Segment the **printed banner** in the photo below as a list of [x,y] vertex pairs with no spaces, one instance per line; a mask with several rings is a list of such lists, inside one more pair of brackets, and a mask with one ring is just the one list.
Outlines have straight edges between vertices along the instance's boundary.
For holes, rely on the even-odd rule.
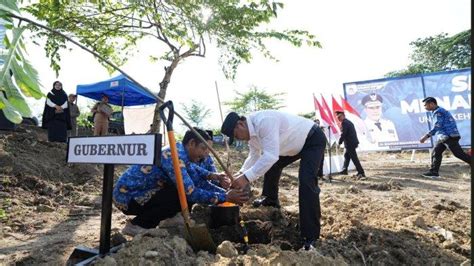
[[428,96],[436,97],[440,106],[450,111],[458,122],[458,127],[462,136],[461,145],[470,145],[470,110],[471,106],[470,87],[470,69],[452,71],[396,78],[391,78],[367,81],[344,83],[344,92],[347,102],[360,114],[360,118],[364,123],[359,123],[356,127],[360,144],[360,150],[372,151],[379,150],[416,149],[429,148],[433,146],[430,141],[423,144],[419,142],[420,137],[427,133],[431,129],[430,117],[424,108],[422,100]]
[[458,71],[445,73],[437,73],[423,76],[425,92],[427,96],[431,96],[436,98],[439,106],[443,107],[451,113],[456,121],[457,126],[461,136],[460,145],[463,146],[471,146],[471,69]]

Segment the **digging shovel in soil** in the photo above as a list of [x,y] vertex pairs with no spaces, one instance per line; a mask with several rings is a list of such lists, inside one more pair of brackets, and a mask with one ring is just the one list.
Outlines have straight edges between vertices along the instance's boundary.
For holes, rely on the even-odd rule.
[[[191,224],[190,215],[186,198],[184,186],[176,145],[172,123],[173,125],[174,110],[172,101],[168,101],[159,108],[161,117],[167,129],[174,171],[176,177],[176,181],[179,199],[180,202],[182,215],[185,223],[185,238],[189,244],[190,244],[194,251],[205,250],[214,253],[216,250],[216,246],[205,224],[193,225]],[[168,118],[165,117],[164,109],[168,108]]]

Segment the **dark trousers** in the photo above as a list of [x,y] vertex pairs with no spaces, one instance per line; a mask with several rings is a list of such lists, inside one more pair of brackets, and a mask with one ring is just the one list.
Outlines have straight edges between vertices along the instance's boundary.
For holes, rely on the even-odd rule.
[[320,190],[318,186],[317,174],[325,148],[326,144],[325,136],[319,127],[313,127],[300,153],[294,156],[281,156],[277,162],[271,167],[264,176],[264,183],[262,195],[274,200],[278,200],[278,184],[283,168],[301,158],[298,176],[299,180],[299,213],[301,233],[302,237],[310,240],[319,239],[320,233],[320,220],[321,214],[319,196]]
[[434,150],[432,154],[432,158],[430,171],[434,173],[438,173],[441,164],[443,152],[444,152],[448,146],[454,156],[467,163],[471,165],[471,157],[464,152],[459,144],[460,137],[450,137],[443,142],[439,142],[435,145]]
[[323,152],[319,168],[318,173],[317,171],[317,176],[322,178],[323,176],[324,161],[324,157],[325,155],[324,150]]
[[357,174],[365,174],[364,170],[358,158],[357,152],[356,151],[356,147],[345,147],[344,160],[343,167],[342,171],[347,171],[350,161],[351,160],[352,160],[356,168],[357,172]]
[[132,224],[137,225],[144,228],[155,228],[162,220],[173,217],[175,215],[181,210],[177,191],[176,187],[173,185],[168,185],[156,192],[154,196],[143,205],[138,204],[135,200],[131,200],[126,211],[124,211],[124,214],[129,215],[137,215],[131,222]]

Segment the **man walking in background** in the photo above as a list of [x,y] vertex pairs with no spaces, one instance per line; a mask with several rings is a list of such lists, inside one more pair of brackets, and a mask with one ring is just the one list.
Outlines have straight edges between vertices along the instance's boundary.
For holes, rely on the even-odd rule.
[[365,173],[359,161],[356,149],[358,146],[359,142],[355,128],[352,122],[345,118],[345,115],[343,111],[335,111],[337,119],[341,122],[341,129],[342,133],[338,143],[340,145],[344,143],[345,150],[344,157],[343,170],[338,174],[347,175],[348,173],[348,167],[351,159],[356,167],[357,173],[355,176],[357,179],[366,178]]
[[438,106],[436,98],[428,97],[423,100],[425,109],[430,112],[431,120],[432,118],[433,129],[426,134],[420,139],[420,143],[423,143],[432,136],[437,135],[437,140],[433,151],[430,170],[422,175],[423,177],[438,178],[439,176],[439,169],[441,164],[443,152],[448,148],[450,149],[454,156],[471,165],[471,157],[463,151],[459,143],[461,137],[454,119],[450,112],[443,108]]
[[71,126],[70,136],[77,136],[77,118],[79,117],[80,113],[80,111],[76,103],[77,97],[75,94],[69,94],[68,99],[68,104],[70,112]]

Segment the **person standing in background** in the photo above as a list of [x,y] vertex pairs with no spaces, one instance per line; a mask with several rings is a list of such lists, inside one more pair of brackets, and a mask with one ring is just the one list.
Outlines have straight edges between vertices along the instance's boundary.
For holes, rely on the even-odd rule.
[[43,114],[42,123],[42,128],[47,129],[48,131],[48,141],[53,142],[67,142],[67,130],[71,129],[71,125],[70,112],[68,106],[68,98],[62,87],[62,83],[56,80],[53,84],[53,89],[48,93]]
[[112,108],[108,103],[109,99],[107,95],[103,94],[101,102],[96,103],[92,109],[91,111],[92,111],[94,119],[94,136],[103,136],[108,134],[109,120],[110,116],[113,112]]
[[69,136],[77,136],[77,118],[79,117],[80,113],[80,111],[76,103],[77,97],[77,95],[73,94],[69,94],[68,99],[68,107],[70,112],[71,124],[71,130]]

